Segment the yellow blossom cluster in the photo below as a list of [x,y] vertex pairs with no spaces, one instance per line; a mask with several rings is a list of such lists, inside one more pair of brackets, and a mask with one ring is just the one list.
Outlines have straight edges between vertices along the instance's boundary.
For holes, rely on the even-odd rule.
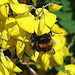
[[[11,53],[15,50],[16,47],[16,53],[18,57],[19,58],[21,59],[24,52],[25,51],[28,55],[32,55],[33,53],[31,49],[29,49],[31,48],[26,46],[29,44],[31,33],[34,33],[34,30],[36,34],[39,35],[44,35],[42,34],[50,32],[50,28],[47,27],[52,27],[55,23],[57,21],[56,19],[56,15],[52,13],[45,9],[46,6],[50,6],[48,7],[52,6],[51,8],[48,8],[51,10],[53,8],[53,10],[57,8],[54,8],[53,6],[57,6],[56,5],[56,4],[54,5],[50,3],[45,6],[42,7],[44,8],[39,8],[35,10],[37,12],[34,14],[38,15],[35,17],[35,16],[31,14],[30,10],[35,8],[33,6],[19,3],[17,0],[3,0],[3,1],[1,0],[0,9],[0,26],[1,30],[0,28],[1,39],[0,43],[1,47],[1,51],[5,51],[5,50],[9,49]],[[62,6],[59,6],[57,5],[59,7],[58,11]]]
[[[68,32],[62,28],[59,27],[57,24],[53,27],[53,30],[56,30],[56,32],[58,32],[58,33],[62,31],[63,32],[63,34],[57,34],[55,33],[53,34],[54,36],[52,36],[52,39],[55,41],[56,44],[54,44],[53,48],[54,48],[55,51],[55,54],[54,55],[51,55],[51,53],[46,53],[42,55],[41,60],[40,60],[40,64],[39,65],[37,65],[37,68],[41,68],[41,69],[47,70],[49,68],[49,69],[52,69],[53,66],[63,65],[63,57],[70,56],[70,54],[66,46],[66,38],[65,37],[68,34]],[[32,59],[34,59],[35,62],[37,59],[38,58],[38,55],[39,55],[38,52],[36,52],[35,56],[32,56]],[[58,32],[59,29],[59,32]],[[57,30],[56,29],[57,29]],[[37,57],[37,58],[36,57]]]
[[[41,8],[37,8],[37,9],[35,8],[31,5],[24,4],[20,3],[16,0],[0,0],[0,48],[1,46],[0,52],[1,50],[0,55],[0,67],[4,69],[6,75],[6,72],[11,74],[11,69],[14,75],[15,72],[21,72],[21,71],[18,67],[16,68],[13,68],[14,65],[16,67],[16,65],[8,58],[6,58],[2,52],[3,51],[7,50],[8,49],[9,49],[11,53],[16,49],[16,53],[19,59],[21,59],[24,53],[24,51],[27,55],[31,56],[31,60],[34,60],[36,62],[39,56],[39,52],[36,51],[34,56],[34,53],[31,48],[30,43],[30,38],[31,36],[34,32],[39,36],[50,32],[51,30],[54,36],[51,36],[52,38],[55,42],[54,46],[53,47],[55,51],[55,54],[53,55],[50,54],[52,53],[47,53],[42,55],[39,65],[36,67],[41,68],[47,70],[49,68],[50,70],[53,66],[58,65],[62,65],[63,63],[63,57],[66,56],[70,56],[70,55],[66,47],[66,40],[65,35],[69,34],[66,32],[68,31],[66,31],[58,26],[59,25],[55,24],[57,21],[57,16],[54,14],[50,12],[46,9],[44,8],[48,6],[50,11],[58,11],[62,6],[56,4],[50,3],[46,5]],[[31,12],[32,9],[35,9],[35,12],[36,16],[34,16]],[[3,71],[0,69],[2,73],[3,75]],[[62,33],[62,34],[59,33],[63,32]],[[5,61],[5,63],[2,62]],[[12,64],[13,66],[11,66]],[[59,34],[56,34],[57,33]]]
[[[1,51],[0,52],[0,75],[11,75],[9,74],[13,75],[17,75],[15,74],[21,72],[23,71],[15,65],[11,60],[9,57],[3,55],[5,54]],[[17,73],[15,73],[15,72],[16,72]]]

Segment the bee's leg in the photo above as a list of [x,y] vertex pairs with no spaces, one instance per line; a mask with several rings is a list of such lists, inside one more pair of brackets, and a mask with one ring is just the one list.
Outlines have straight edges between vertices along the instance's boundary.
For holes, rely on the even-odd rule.
[[35,55],[36,50],[33,51],[34,57]]
[[55,55],[55,51],[53,47],[53,51]]
[[52,35],[52,31],[50,30],[51,35]]

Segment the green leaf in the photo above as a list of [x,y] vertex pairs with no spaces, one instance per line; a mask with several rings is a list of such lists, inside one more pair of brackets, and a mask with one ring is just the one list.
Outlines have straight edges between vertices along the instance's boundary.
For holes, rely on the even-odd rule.
[[72,10],[71,4],[70,0],[61,0],[63,8],[62,9],[63,11],[67,11]]
[[63,63],[64,64],[60,66],[56,66],[55,69],[58,71],[63,70],[65,65],[67,64]]
[[59,18],[62,20],[71,20],[72,18],[72,16],[73,12],[69,12],[57,11],[58,12],[54,12],[57,16]]
[[51,3],[60,4],[62,2],[59,0],[51,0]]
[[73,33],[75,33],[75,21],[71,20],[70,21],[68,20],[62,20],[58,22],[66,29],[72,32]]
[[75,34],[72,38],[72,41],[75,45]]

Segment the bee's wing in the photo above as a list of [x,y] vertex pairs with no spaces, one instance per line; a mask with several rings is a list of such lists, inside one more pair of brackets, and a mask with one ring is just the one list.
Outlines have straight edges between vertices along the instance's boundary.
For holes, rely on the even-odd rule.
[[27,65],[28,64],[30,65],[33,64],[31,65],[36,64],[35,62],[31,60],[27,60],[21,59],[19,62],[24,65]]
[[56,44],[56,40],[55,42],[52,38],[53,44]]

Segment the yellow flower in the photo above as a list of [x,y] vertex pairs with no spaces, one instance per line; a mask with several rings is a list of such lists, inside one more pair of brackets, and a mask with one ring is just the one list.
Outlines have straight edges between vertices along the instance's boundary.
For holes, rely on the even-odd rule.
[[[41,60],[39,60],[40,64],[41,65],[39,65],[41,69],[47,70],[49,68],[50,70],[53,66],[62,65],[63,63],[63,57],[66,56],[70,56],[70,54],[66,46],[66,39],[65,35],[68,35],[65,33],[69,33],[68,32],[61,28],[57,25],[55,26],[54,26],[52,30],[53,32],[52,32],[53,34],[51,35],[55,35],[50,37],[55,41],[55,44],[53,44],[53,47],[55,51],[55,54],[54,55],[50,55],[52,54],[50,53],[52,51],[50,49],[50,52],[49,52],[47,52],[47,53],[42,55]],[[39,56],[39,53],[35,53],[35,55],[30,58],[36,62]],[[55,34],[58,33],[61,33],[61,29],[62,30],[64,31],[64,35],[62,31],[62,33],[63,34]],[[53,33],[55,29],[57,28],[57,31],[54,32],[56,32],[57,33],[55,33]],[[47,60],[44,59],[46,58]],[[59,31],[60,32],[58,32],[58,31]],[[46,57],[46,56],[47,56],[48,57]]]
[[16,42],[14,38],[10,38],[10,36],[9,36],[7,31],[5,29],[2,33],[2,36],[7,40],[2,40],[1,51],[3,51],[9,49],[10,47],[14,47],[16,43]]
[[63,52],[60,50],[54,54],[53,57],[54,61],[59,65],[62,65],[63,63]]
[[15,18],[8,18],[7,20],[6,18],[5,27],[6,31],[7,30],[9,35],[14,36],[18,36],[20,33],[20,29],[18,25],[16,24],[15,19]]
[[36,21],[36,24],[34,30],[35,28],[34,32],[35,31],[37,35],[42,35],[49,32],[50,30],[45,24],[44,19],[40,18],[42,19]]
[[2,5],[10,2],[8,1],[10,0],[0,0],[0,5]]
[[51,30],[53,33],[59,34],[64,36],[69,34],[69,32],[68,32],[64,29],[59,27],[59,25],[58,24],[54,24],[54,25]]
[[59,73],[55,75],[74,75],[75,73],[75,65],[73,64],[69,64],[64,66],[64,70],[57,72]]
[[[2,45],[1,51],[2,50],[3,51],[9,49],[11,53],[16,49],[16,53],[19,59],[21,59],[25,50],[26,53],[28,53],[27,51],[28,49],[26,50],[24,49],[28,47],[25,47],[25,42],[29,42],[30,38],[30,35],[27,35],[27,32],[26,32],[18,26],[18,25],[15,20],[15,18],[10,18],[9,16],[9,19],[6,19],[5,25],[4,25],[6,30],[3,31],[2,34],[7,40],[8,41],[3,40]],[[32,55],[32,50],[31,53]],[[25,14],[25,16],[26,16],[26,15]],[[28,36],[29,36],[29,37],[28,38]],[[31,48],[31,47],[30,46],[30,48]],[[29,50],[30,50],[30,49],[29,48]]]
[[34,18],[34,16],[29,13],[25,14],[19,15],[16,17],[16,21],[20,27],[21,28],[26,31],[30,33],[34,33],[34,25],[36,25]]
[[50,62],[50,55],[48,54],[43,54],[41,58],[40,65],[42,66],[40,68],[45,70],[46,72],[48,68],[49,68]]
[[20,4],[16,3],[18,4],[14,4],[10,2],[10,6],[13,12],[17,13],[15,14],[20,14],[28,12],[29,10],[28,6],[25,4]]
[[[35,31],[37,35],[42,35],[46,33],[50,32],[51,27],[53,26],[56,21],[56,15],[52,13],[47,10],[42,8],[40,8],[36,9],[36,11],[37,17],[41,17],[41,20],[40,18],[39,23],[37,20],[38,25],[35,25]],[[42,11],[42,9],[43,9],[43,10]]]
[[56,11],[60,10],[63,6],[51,3],[50,7],[49,5],[49,10],[52,11]]
[[7,68],[0,62],[0,75],[9,75],[10,74]]
[[25,44],[25,43],[20,42],[22,41],[17,41],[16,48],[16,53],[19,59],[21,59],[24,52]]
[[74,64],[70,64],[65,66],[65,70],[67,71],[72,75],[74,75],[75,73],[75,65]]
[[0,11],[3,16],[7,18],[8,18],[9,8],[8,4],[5,4],[0,6]]
[[61,49],[63,53],[63,55],[64,57],[68,56],[72,56],[71,55],[69,51],[66,46],[63,46]]
[[[0,74],[3,75],[9,75],[9,74],[13,75],[17,74],[14,72],[20,73],[18,72],[22,72],[22,70],[15,65],[10,59],[10,58],[4,56],[3,52],[1,50],[0,53],[0,61],[1,59],[0,64]],[[2,71],[1,69],[2,67]],[[3,70],[4,70],[4,71],[3,72]],[[7,72],[7,73],[6,74],[6,72]]]
[[38,58],[39,54],[40,53],[36,51],[34,55],[32,56],[31,57],[32,60],[36,62]]
[[[56,42],[56,44],[54,44],[53,48],[54,48],[55,51],[55,54],[53,55],[53,59],[58,65],[62,65],[63,64],[63,58],[64,56],[70,56],[70,54],[66,46],[66,38],[65,38],[66,33],[69,33],[66,31],[64,29],[60,28],[58,25],[54,26],[52,30],[52,32],[53,30],[58,29],[56,30],[56,33],[60,33],[60,34],[56,34],[55,33],[53,34],[54,36],[52,38]],[[62,30],[64,30],[62,31]],[[58,31],[59,31],[59,32]],[[64,32],[63,32],[64,31]],[[62,33],[61,33],[62,32]],[[56,64],[55,65],[56,65]]]
[[4,40],[2,42],[2,46],[1,44],[2,49],[1,50],[3,51],[9,48],[10,46],[11,45],[7,45],[7,41],[5,41],[8,40],[7,32],[8,31],[4,30],[2,31],[2,35],[6,40]]

